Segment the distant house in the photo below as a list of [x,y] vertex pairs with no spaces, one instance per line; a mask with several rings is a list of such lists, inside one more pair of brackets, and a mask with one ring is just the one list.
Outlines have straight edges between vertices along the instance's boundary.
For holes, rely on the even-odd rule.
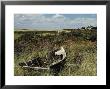
[[68,31],[74,30],[72,29],[62,29]]
[[20,29],[23,30],[30,30],[28,29]]
[[73,29],[63,29],[63,31],[68,32],[73,32],[71,31],[75,29]]

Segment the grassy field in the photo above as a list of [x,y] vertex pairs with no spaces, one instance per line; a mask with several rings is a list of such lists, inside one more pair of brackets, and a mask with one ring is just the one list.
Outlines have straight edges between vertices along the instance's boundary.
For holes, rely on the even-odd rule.
[[[28,69],[24,69],[18,65],[21,62],[27,61],[35,57],[48,57],[50,51],[58,48],[61,46],[63,46],[67,54],[66,61],[62,70],[58,74],[58,76],[96,76],[97,74],[97,31],[95,30],[88,30],[84,29],[86,30],[79,30],[63,31],[59,32],[55,31],[27,31],[29,30],[24,31],[20,30],[16,31],[14,31],[14,75],[17,76],[53,76],[53,73],[48,70],[39,70],[37,71]],[[48,64],[52,63],[52,60],[47,60]]]

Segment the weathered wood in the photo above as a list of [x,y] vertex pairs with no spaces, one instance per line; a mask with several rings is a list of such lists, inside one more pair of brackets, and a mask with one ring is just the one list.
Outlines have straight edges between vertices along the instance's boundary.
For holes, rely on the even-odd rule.
[[50,68],[51,67],[56,65],[64,61],[65,60],[59,60],[55,62],[53,62],[49,67],[45,68],[47,67],[33,67],[27,66],[23,66],[23,68],[32,68],[37,70],[42,69],[46,70],[45,69],[49,70]]
[[50,73],[55,76],[58,76],[60,72],[64,69],[64,66],[66,61],[65,60],[67,59],[62,59],[64,60],[60,60],[51,64],[50,67]]
[[22,68],[28,68],[36,70],[41,70],[39,69],[44,70],[50,70],[50,68],[52,68],[56,66],[61,65],[65,60],[64,58],[63,60],[59,60],[55,62],[54,62],[48,66],[46,67],[36,67],[26,66],[22,66]]
[[64,61],[65,59],[61,60],[59,60],[55,62],[54,62],[49,66],[53,66],[58,64]]
[[27,66],[23,66],[23,68],[30,68],[38,70],[41,69],[45,70],[49,70],[49,67],[45,68],[47,67],[33,67]]

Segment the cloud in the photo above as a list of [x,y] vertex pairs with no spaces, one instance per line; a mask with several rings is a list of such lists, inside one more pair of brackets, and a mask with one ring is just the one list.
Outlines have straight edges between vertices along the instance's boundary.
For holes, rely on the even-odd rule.
[[[71,18],[68,18],[70,17],[64,14],[48,14],[50,15],[46,14],[15,14],[14,19],[14,26],[17,28],[60,28],[58,29],[63,28],[80,28],[82,26],[89,26],[87,25],[97,26],[97,23],[96,18],[92,18],[86,17],[88,18],[83,17]],[[72,17],[72,15],[70,16]]]
[[64,16],[59,14],[55,14],[55,16],[54,14],[51,20],[53,20],[53,22],[59,22],[57,23],[61,22],[64,22],[67,18]]
[[95,18],[77,18],[71,21],[72,24],[82,24],[82,26],[89,26],[87,25],[97,26],[97,19]]
[[66,18],[64,16],[59,14],[56,14],[52,17],[55,18]]

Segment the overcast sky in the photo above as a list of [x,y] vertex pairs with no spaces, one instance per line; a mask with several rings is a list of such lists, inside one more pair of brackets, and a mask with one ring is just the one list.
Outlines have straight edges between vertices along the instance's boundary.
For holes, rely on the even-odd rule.
[[81,28],[82,26],[87,27],[88,25],[97,26],[97,15],[95,14],[15,14],[14,17],[14,27],[17,28],[24,29],[22,28],[31,29],[58,29],[73,28]]

